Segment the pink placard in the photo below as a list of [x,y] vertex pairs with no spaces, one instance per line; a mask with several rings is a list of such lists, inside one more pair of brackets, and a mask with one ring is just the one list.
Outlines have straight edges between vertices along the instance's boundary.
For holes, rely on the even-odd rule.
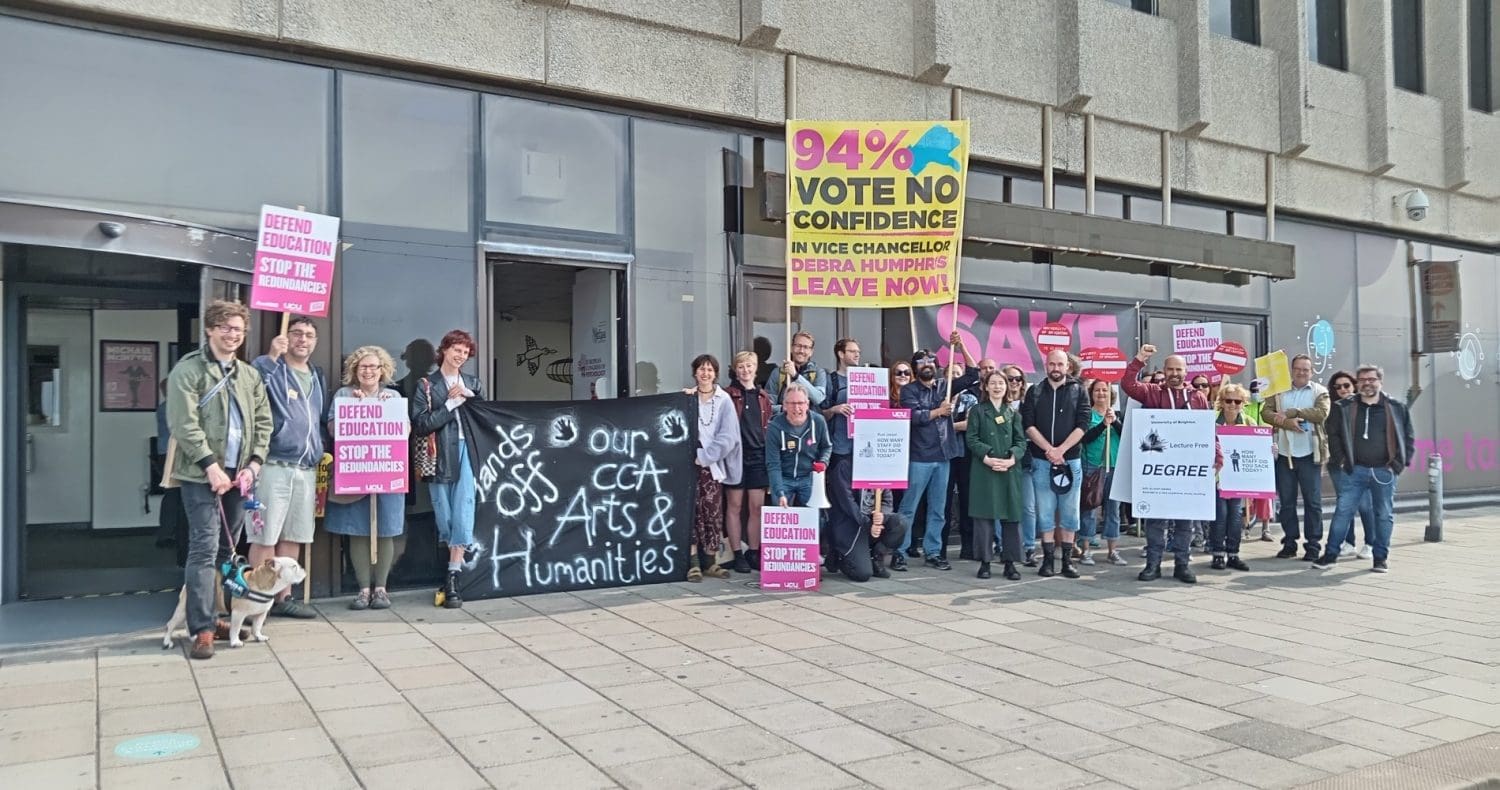
[[910,423],[911,409],[860,408],[855,411],[858,418],[853,438],[854,454],[852,466],[852,488],[857,489],[879,488],[890,489],[904,489],[908,487]]
[[408,439],[410,428],[406,399],[393,397],[382,400],[370,398],[336,398],[334,405],[334,437],[333,494],[352,494],[405,493],[408,488]]
[[815,590],[819,588],[821,559],[818,539],[819,511],[812,508],[792,508],[764,507],[760,528],[760,588],[771,590]]
[[261,214],[250,300],[250,308],[323,317],[328,314],[335,261],[339,244],[339,218],[279,207],[264,205]]
[[1275,471],[1276,451],[1272,436],[1274,430],[1268,426],[1219,425],[1215,430],[1223,458],[1223,465],[1219,472],[1219,496],[1226,498],[1267,498],[1275,495]]

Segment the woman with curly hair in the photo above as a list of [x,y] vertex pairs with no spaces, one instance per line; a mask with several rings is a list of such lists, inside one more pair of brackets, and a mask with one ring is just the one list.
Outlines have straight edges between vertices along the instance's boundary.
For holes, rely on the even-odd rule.
[[[348,608],[355,610],[386,609],[392,605],[385,586],[395,557],[395,538],[403,533],[404,525],[405,494],[390,494],[329,496],[325,508],[324,525],[329,533],[348,537],[350,556],[360,591]],[[394,387],[395,365],[389,353],[379,346],[362,346],[345,359],[341,387],[330,401],[326,418],[329,430],[333,431],[335,400],[343,398],[383,400],[401,395]],[[377,510],[376,559],[372,566],[370,527],[372,501]]]

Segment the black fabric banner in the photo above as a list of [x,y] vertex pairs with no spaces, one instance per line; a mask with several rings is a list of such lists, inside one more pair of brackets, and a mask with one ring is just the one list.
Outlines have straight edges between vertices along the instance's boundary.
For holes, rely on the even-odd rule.
[[674,394],[625,399],[563,402],[481,402],[468,404],[460,410],[476,481],[475,557],[461,573],[461,593],[466,600],[686,580],[696,488],[696,411],[690,395]]

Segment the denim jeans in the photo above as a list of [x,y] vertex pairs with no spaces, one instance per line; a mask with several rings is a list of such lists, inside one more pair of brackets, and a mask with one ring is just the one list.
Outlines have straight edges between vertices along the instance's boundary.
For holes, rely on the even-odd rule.
[[[1120,502],[1107,498],[1115,469],[1111,468],[1104,475],[1105,502],[1101,505],[1104,515],[1104,525],[1103,536],[1108,540],[1117,540],[1120,535]],[[1086,540],[1098,535],[1095,508],[1080,512],[1080,523],[1079,537]],[[1083,477],[1078,480],[1086,479],[1097,467],[1085,465],[1083,469]]]
[[1052,533],[1055,521],[1064,531],[1075,532],[1079,529],[1079,510],[1082,482],[1081,460],[1075,459],[1065,461],[1073,473],[1073,483],[1068,492],[1060,495],[1053,492],[1051,485],[1051,464],[1044,459],[1033,459],[1031,481],[1036,504],[1036,515],[1039,534],[1046,537]]
[[1235,556],[1239,554],[1244,526],[1244,500],[1239,498],[1228,499],[1220,496],[1216,498],[1216,519],[1211,528],[1209,538],[1209,547],[1212,554]]
[[[902,500],[899,512],[910,525],[913,521],[915,513],[922,500],[927,501],[926,530],[923,539],[923,550],[927,557],[939,557],[942,551],[943,525],[946,519],[945,509],[950,463],[946,460],[934,462],[910,462],[907,488]],[[911,541],[909,531],[901,546],[903,552],[910,548]]]
[[1339,491],[1335,512],[1331,526],[1326,556],[1338,558],[1341,544],[1352,535],[1353,519],[1363,499],[1368,495],[1373,507],[1374,527],[1370,545],[1374,560],[1384,560],[1388,557],[1393,530],[1393,499],[1398,475],[1390,469],[1361,466],[1356,465],[1353,472],[1346,476],[1343,488]]
[[188,548],[184,574],[188,634],[195,635],[206,630],[211,631],[216,627],[218,614],[215,610],[216,567],[235,549],[225,536],[225,526],[235,536],[244,513],[239,487],[235,486],[223,495],[215,496],[207,484],[183,482],[181,486],[182,503],[187,517]]
[[1021,530],[1024,549],[1031,550],[1035,548],[1038,535],[1038,524],[1036,502],[1036,498],[1030,482],[1030,474],[1029,469],[1025,471],[1026,477],[1022,484],[1022,500],[1023,512],[1021,524]]
[[437,530],[439,543],[452,547],[468,547],[473,541],[476,501],[476,485],[467,451],[467,442],[460,442],[458,446],[458,479],[450,483],[432,483],[429,487]]
[[[1363,530],[1364,545],[1372,547],[1375,522],[1373,503],[1371,496],[1368,491],[1360,501],[1357,510]],[[1340,469],[1330,466],[1328,471],[1336,492],[1342,491],[1347,482],[1349,474]],[[1347,539],[1349,543],[1353,544],[1352,525],[1351,534]]]
[[[786,494],[788,507],[805,507],[810,500],[812,487],[811,473],[801,479],[783,478],[783,484]],[[779,499],[774,497],[767,503],[772,506],[779,506]]]
[[[1319,551],[1323,537],[1321,478],[1322,465],[1315,463],[1311,455],[1293,458],[1289,468],[1287,456],[1278,455],[1274,461],[1276,486],[1279,503],[1279,522],[1283,530],[1283,546],[1296,550],[1299,538],[1304,539],[1305,552],[1314,553]],[[1302,498],[1303,516],[1303,528],[1299,530],[1296,505],[1299,492]]]
[[1190,520],[1176,520],[1146,519],[1145,523],[1147,542],[1147,565],[1158,565],[1162,562],[1170,534],[1171,548],[1177,566],[1186,566],[1190,563],[1191,542],[1195,522]]

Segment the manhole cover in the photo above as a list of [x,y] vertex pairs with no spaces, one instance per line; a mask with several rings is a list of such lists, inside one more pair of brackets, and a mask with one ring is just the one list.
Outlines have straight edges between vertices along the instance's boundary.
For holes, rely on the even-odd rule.
[[181,733],[163,733],[138,737],[119,743],[115,748],[115,754],[121,758],[138,760],[159,759],[195,749],[201,744],[200,740],[197,736]]

